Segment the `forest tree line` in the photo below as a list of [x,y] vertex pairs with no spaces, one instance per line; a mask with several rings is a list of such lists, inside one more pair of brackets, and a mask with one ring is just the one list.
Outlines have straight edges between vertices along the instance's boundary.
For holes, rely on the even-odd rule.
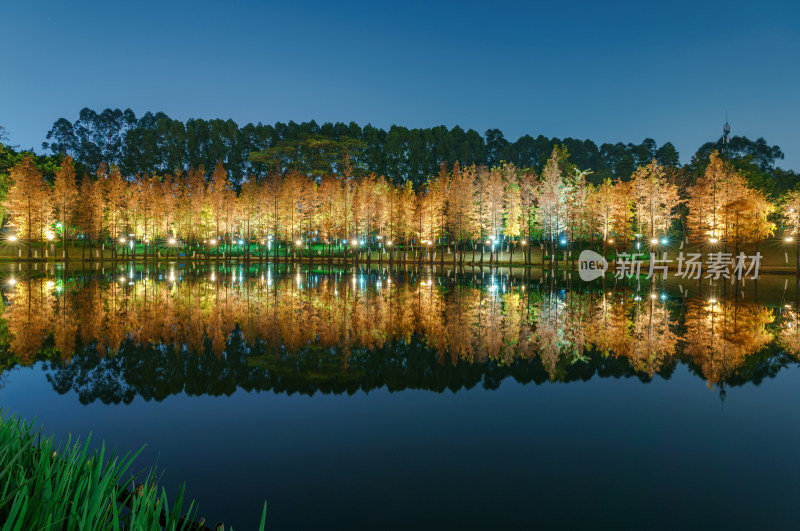
[[[794,182],[795,173],[773,168],[775,160],[784,156],[778,147],[734,137],[731,149],[720,156],[712,142],[702,147],[686,168],[658,158],[658,150],[647,151],[630,174],[605,176],[578,163],[566,144],[552,146],[543,165],[523,166],[501,158],[493,165],[440,161],[436,171],[420,182],[370,171],[355,155],[367,153],[369,146],[356,138],[341,136],[334,141],[315,134],[296,141],[277,140],[271,147],[247,154],[247,164],[266,168],[263,174],[253,173],[242,179],[235,178],[225,165],[231,156],[218,159],[210,169],[201,164],[185,167],[182,159],[172,171],[128,174],[115,161],[135,129],[110,128],[120,141],[114,148],[97,148],[112,159],[100,161],[92,173],[83,140],[71,148],[49,145],[60,153],[49,157],[17,152],[0,143],[0,173],[7,170],[3,205],[8,215],[7,233],[28,242],[62,239],[66,251],[70,238],[95,244],[131,240],[146,245],[173,242],[198,248],[220,245],[229,248],[241,240],[272,248],[277,258],[279,243],[287,255],[320,243],[326,256],[343,249],[388,251],[391,257],[396,249],[457,250],[494,254],[499,249],[522,250],[528,262],[532,242],[546,246],[551,257],[559,248],[579,242],[625,250],[635,241],[637,250],[676,236],[738,244],[766,239],[781,229],[788,239],[800,233],[800,196],[791,189],[776,197],[774,173],[782,172]],[[84,158],[76,161],[69,152]]]
[[[228,173],[232,185],[237,191],[248,178],[264,179],[271,169],[271,160],[279,160],[283,170],[294,169],[304,173],[337,173],[336,163],[347,149],[353,173],[357,176],[375,173],[396,184],[410,180],[415,188],[421,187],[429,176],[437,174],[442,162],[452,166],[457,160],[463,166],[495,166],[505,161],[519,167],[542,171],[554,147],[564,146],[570,154],[571,162],[578,167],[593,170],[587,178],[592,184],[601,184],[606,178],[628,180],[636,168],[656,159],[663,166],[680,167],[679,154],[671,142],[659,145],[650,137],[638,144],[617,142],[598,145],[590,140],[524,135],[514,141],[506,139],[500,129],[489,129],[482,135],[472,129],[437,127],[412,129],[394,125],[387,130],[369,125],[306,122],[268,125],[249,123],[241,127],[232,120],[190,119],[184,122],[173,119],[163,113],[146,113],[138,118],[131,110],[109,109],[99,112],[84,107],[75,121],[59,118],[48,132],[43,148],[51,153],[70,155],[78,166],[78,172],[95,173],[101,163],[118,166],[123,175],[162,174],[179,170],[183,173],[201,166],[210,171],[220,160]],[[775,198],[795,185],[796,173],[774,167],[784,156],[780,147],[768,144],[762,137],[754,141],[735,135],[731,140],[729,157],[755,187]],[[711,151],[724,151],[721,138],[701,145],[685,169],[696,178],[703,173]],[[252,152],[269,155],[268,159],[251,157]]]
[[427,259],[439,249],[442,262],[446,247],[455,261],[469,251],[489,254],[490,263],[498,250],[521,251],[527,264],[532,244],[539,243],[551,257],[577,243],[626,251],[635,242],[638,251],[666,244],[677,235],[711,243],[739,244],[760,241],[775,234],[779,222],[787,238],[800,235],[800,192],[792,191],[784,197],[779,217],[775,201],[749,184],[743,174],[714,151],[701,177],[687,187],[683,171],[654,160],[637,168],[628,180],[606,178],[599,186],[586,181],[591,172],[575,167],[565,146],[554,148],[541,173],[506,162],[491,167],[442,163],[437,173],[416,189],[410,180],[398,185],[380,174],[355,177],[346,150],[337,164],[338,173],[316,175],[274,166],[265,178],[245,180],[237,194],[221,161],[214,166],[209,180],[203,167],[166,174],[124,176],[118,166],[101,163],[95,175],[78,175],[72,158],[66,154],[50,183],[30,153],[10,168],[10,185],[4,205],[8,211],[12,239],[33,243],[61,238],[66,252],[69,239],[79,238],[92,244],[137,242],[149,246],[168,243],[207,252],[210,247],[229,251],[233,245],[256,244],[259,253],[272,248],[276,259],[281,244],[287,258],[316,245],[320,254],[388,252],[390,259],[408,259],[408,249],[422,249]]

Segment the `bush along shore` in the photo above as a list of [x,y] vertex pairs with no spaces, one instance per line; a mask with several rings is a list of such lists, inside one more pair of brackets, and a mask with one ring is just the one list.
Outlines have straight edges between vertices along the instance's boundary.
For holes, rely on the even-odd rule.
[[[206,525],[204,519],[197,516],[197,504],[190,500],[186,513],[182,512],[185,501],[182,486],[173,502],[169,502],[166,489],[157,485],[154,469],[138,475],[130,471],[139,452],[118,456],[112,451],[108,456],[104,443],[99,450],[90,450],[89,441],[69,440],[62,446],[56,445],[53,437],[47,438],[33,429],[33,423],[0,412],[0,519],[2,531],[57,530],[118,530],[123,529],[176,531],[180,530],[221,531],[225,529],[224,524]],[[260,529],[265,529],[266,503],[263,508]]]

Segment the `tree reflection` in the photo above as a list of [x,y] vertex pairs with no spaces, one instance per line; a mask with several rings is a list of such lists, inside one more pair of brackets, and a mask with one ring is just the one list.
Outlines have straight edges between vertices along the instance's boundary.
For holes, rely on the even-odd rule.
[[[6,326],[8,346],[0,367],[49,359],[51,383],[58,392],[76,391],[82,401],[128,402],[136,396],[159,400],[171,394],[230,394],[238,388],[306,393],[366,391],[380,387],[455,390],[480,384],[492,389],[508,376],[522,382],[568,381],[599,376],[636,377],[646,381],[658,374],[667,376],[683,354],[711,385],[734,379],[749,357],[771,343],[772,311],[760,305],[738,301],[687,300],[682,306],[657,296],[622,290],[590,291],[542,288],[498,274],[478,275],[464,281],[407,271],[326,270],[321,272],[225,269],[209,271],[140,271],[117,276],[91,275],[60,279],[38,278],[20,280],[5,290],[6,305],[2,318]],[[786,310],[777,335],[781,345],[795,357],[800,351],[796,313]]]
[[767,327],[774,319],[772,311],[768,308],[754,303],[737,300],[731,301],[719,301],[715,299],[707,300],[691,300],[686,302],[685,324],[686,330],[684,351],[698,367],[710,386],[725,381],[738,369],[744,365],[748,357],[764,349],[773,339]]

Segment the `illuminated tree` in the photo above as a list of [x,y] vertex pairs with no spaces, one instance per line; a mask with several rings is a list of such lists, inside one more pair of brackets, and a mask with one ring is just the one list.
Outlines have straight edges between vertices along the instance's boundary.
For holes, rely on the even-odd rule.
[[415,212],[414,205],[415,201],[415,197],[413,185],[410,181],[406,181],[398,190],[395,204],[397,225],[396,226],[397,233],[404,243],[404,248],[405,258],[407,259],[409,249],[413,247],[413,231]]
[[607,247],[614,224],[616,212],[617,193],[611,179],[607,178],[598,186],[591,191],[589,201],[590,209],[594,216],[595,224],[595,229],[598,235],[602,240],[603,257],[606,256]]
[[308,198],[309,181],[305,176],[294,170],[290,170],[285,176],[280,189],[279,200],[279,213],[280,221],[279,230],[284,234],[288,258],[289,248],[291,245],[293,257],[297,248],[296,241],[300,238],[308,212],[309,203]]
[[180,207],[185,220],[186,230],[186,236],[196,243],[201,237],[207,236],[202,225],[202,220],[203,210],[207,200],[206,196],[207,192],[206,187],[205,170],[202,165],[197,168],[190,168],[187,176],[180,188]]
[[505,188],[501,171],[497,168],[493,168],[488,173],[483,191],[483,197],[482,201],[485,206],[486,225],[491,243],[490,248],[490,264],[494,258],[495,244],[499,247],[502,245],[501,239],[504,210],[504,198]]
[[68,259],[68,235],[72,222],[72,215],[76,205],[78,192],[76,182],[76,175],[73,160],[69,155],[65,155],[61,167],[56,171],[55,176],[53,196],[55,213],[61,224],[62,235],[63,253],[64,259]]
[[667,234],[668,229],[677,217],[677,208],[682,203],[677,185],[669,180],[666,169],[654,160],[649,165],[638,167],[632,176],[631,183],[633,194],[634,215],[638,233],[645,234],[652,240],[659,239]]
[[[230,234],[228,234],[226,223],[229,206],[233,192],[227,177],[227,172],[224,168],[220,160],[215,167],[212,175],[212,179],[206,197],[213,222],[215,237],[220,239],[220,246],[226,240],[230,247]],[[226,238],[223,240],[223,234]],[[223,232],[222,228],[226,228]]]
[[106,225],[110,237],[115,240],[125,232],[125,210],[127,206],[128,193],[126,183],[123,181],[120,170],[115,166],[107,167],[105,163],[101,163],[97,172],[97,180],[101,187],[105,199],[104,204],[106,211]]
[[559,163],[560,151],[555,147],[543,170],[539,201],[539,222],[544,241],[550,244],[551,261],[555,258],[556,246],[559,239],[566,227],[566,204],[569,191],[564,181]]
[[614,190],[612,206],[612,231],[615,237],[615,249],[621,243],[626,244],[633,236],[632,224],[633,214],[633,201],[632,186],[630,182],[617,181],[614,186]]
[[510,261],[513,262],[513,254],[515,245],[515,241],[522,233],[523,214],[522,201],[522,193],[516,169],[512,164],[506,164],[503,168],[506,180],[504,203],[504,234],[509,241]]
[[714,241],[724,238],[727,234],[730,227],[730,217],[736,213],[728,207],[740,197],[741,192],[746,186],[744,180],[725,164],[716,151],[711,154],[709,164],[704,173],[689,190],[687,223],[689,230],[697,236],[706,237]]
[[523,229],[527,235],[527,251],[525,261],[531,263],[531,242],[533,238],[537,217],[536,212],[539,193],[539,185],[536,174],[531,170],[522,172],[520,179],[520,184],[522,223]]
[[155,178],[151,184],[151,192],[153,195],[153,221],[152,225],[153,229],[152,239],[156,242],[156,251],[158,248],[158,240],[167,238],[179,221],[180,216],[177,214],[180,202],[180,198],[176,190],[178,186],[173,176],[167,175],[163,180],[159,181]]
[[[88,175],[84,174],[79,191],[76,222],[79,228],[84,234],[85,238],[92,242],[98,242],[102,231],[105,203],[103,191],[100,183],[90,178]],[[82,258],[85,258],[86,245],[82,249]]]
[[780,203],[780,216],[783,223],[784,231],[784,238],[787,243],[794,243],[795,248],[796,268],[796,274],[800,275],[800,190],[792,190],[782,197]]
[[261,214],[260,194],[259,185],[255,180],[255,177],[252,177],[242,185],[241,192],[239,198],[239,203],[245,237],[249,241],[252,237],[253,228],[258,227]]
[[[455,243],[454,256],[453,260],[455,265],[459,251],[459,246],[464,240],[472,237],[476,228],[475,211],[474,207],[475,199],[474,181],[477,170],[474,165],[461,171],[460,167],[456,164],[453,169],[450,193],[448,198],[447,207],[448,226]],[[463,263],[463,250],[461,259]]]
[[[474,183],[474,214],[475,218],[474,222],[477,229],[477,237],[479,238],[480,254],[480,263],[482,264],[484,260],[484,252],[486,248],[484,244],[487,234],[489,223],[488,211],[486,205],[486,190],[488,178],[488,171],[486,167],[480,166],[473,172],[474,176],[473,185]],[[456,162],[454,167],[453,174],[454,175],[459,162]],[[473,248],[473,263],[474,261],[474,246]]]
[[276,171],[271,171],[267,176],[261,190],[261,200],[264,206],[264,211],[269,233],[268,240],[272,239],[271,245],[274,245],[274,260],[278,258],[278,235],[280,227],[280,219],[281,212],[280,207],[280,203],[282,184],[282,175]]
[[565,211],[565,225],[568,232],[568,248],[571,248],[571,242],[578,240],[588,240],[591,234],[591,211],[588,204],[590,190],[586,182],[586,177],[591,171],[581,171],[573,167],[573,173],[565,179],[565,189],[566,199],[564,211]]
[[171,190],[166,195],[158,178],[145,175],[136,182],[138,219],[135,225],[134,232],[144,243],[144,256],[147,257],[149,241],[155,237],[155,227],[158,223],[158,218],[166,217],[173,209],[167,208],[163,201],[165,195],[172,196]]
[[777,208],[760,192],[747,188],[742,188],[739,192],[738,197],[725,206],[727,231],[728,239],[736,244],[735,251],[738,255],[739,245],[747,241],[753,241],[758,242],[774,234],[776,226],[770,219],[771,215]]
[[[393,191],[393,187],[389,181],[383,176],[379,176],[376,181],[375,186],[375,203],[373,212],[374,226],[383,245],[385,245],[390,215],[390,200]],[[444,196],[440,200],[444,201]]]
[[339,180],[333,175],[326,175],[321,178],[318,190],[319,200],[318,219],[319,217],[320,236],[324,246],[327,246],[327,253],[330,259],[333,250],[333,246],[338,243],[342,230],[338,209],[340,208],[341,184]]
[[12,183],[5,201],[5,206],[10,217],[10,223],[16,230],[19,238],[28,242],[28,256],[32,257],[31,242],[44,240],[45,228],[49,225],[52,205],[52,196],[42,175],[35,165],[32,155],[26,154],[20,161],[10,169],[10,179]]

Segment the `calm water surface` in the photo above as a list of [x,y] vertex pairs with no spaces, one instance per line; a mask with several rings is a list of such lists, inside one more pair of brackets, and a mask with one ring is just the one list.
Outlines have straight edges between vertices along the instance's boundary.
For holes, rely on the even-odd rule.
[[38,422],[47,434],[91,436],[129,452],[147,444],[138,465],[164,468],[162,484],[171,488],[186,480],[188,495],[199,500],[201,516],[244,530],[255,527],[266,498],[270,529],[395,528],[787,528],[797,526],[795,503],[800,493],[800,341],[795,278],[764,277],[756,283],[615,283],[613,278],[584,283],[565,274],[503,269],[468,272],[278,266],[198,266],[175,264],[149,268],[141,265],[69,272],[58,266],[6,266],[0,273],[3,301],[0,328],[0,407]]

